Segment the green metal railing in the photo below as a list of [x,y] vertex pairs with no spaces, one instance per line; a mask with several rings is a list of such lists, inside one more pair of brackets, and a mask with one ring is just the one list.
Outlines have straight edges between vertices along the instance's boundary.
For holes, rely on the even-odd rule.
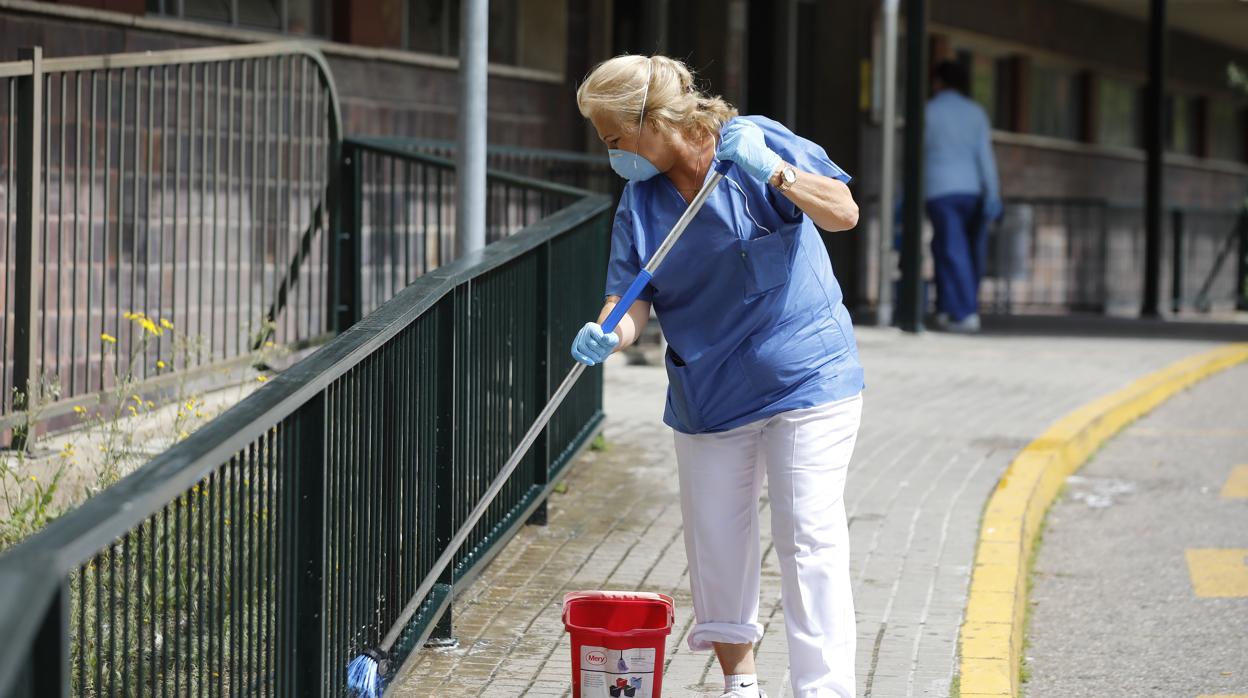
[[[405,148],[403,139],[351,138],[343,142],[342,172],[344,237],[336,258],[339,283],[339,327],[348,327],[418,277],[457,258],[456,184],[452,161]],[[585,190],[493,170],[487,176],[486,241],[495,242],[587,195]]]
[[[0,557],[0,627],[7,651],[0,653],[0,695],[340,695],[348,660],[383,637],[482,495],[572,362],[565,348],[579,325],[597,312],[608,250],[611,201],[577,191],[578,199],[521,231],[463,259],[429,268],[343,333],[184,441]],[[592,370],[573,391],[429,594],[395,650],[397,662],[437,630],[447,631],[452,595],[526,519],[541,519],[552,482],[601,423],[601,372]],[[505,177],[525,193],[560,200],[573,190]]]
[[170,382],[170,371],[158,372],[155,361],[173,352],[167,335],[145,346],[124,313],[139,312],[173,322],[185,335],[202,339],[202,349],[176,369],[182,374],[206,374],[227,364],[243,362],[264,338],[288,345],[316,343],[334,332],[328,297],[329,243],[341,124],[334,82],[321,53],[301,43],[282,42],[121,54],[45,58],[39,48],[22,49],[20,62],[0,63],[0,189],[8,193],[0,207],[0,303],[6,311],[0,326],[0,430],[23,422],[28,384],[46,376],[58,386],[61,400],[40,410],[46,420],[105,399],[118,380],[109,356],[145,352],[134,364],[135,378],[152,387]]
[[[495,170],[611,195],[618,199],[626,182],[611,170],[605,150],[595,153],[531,148],[494,144],[487,147],[488,166]],[[454,141],[425,138],[388,138],[387,143],[393,148],[410,152],[424,153],[446,158],[454,158],[457,146]]]

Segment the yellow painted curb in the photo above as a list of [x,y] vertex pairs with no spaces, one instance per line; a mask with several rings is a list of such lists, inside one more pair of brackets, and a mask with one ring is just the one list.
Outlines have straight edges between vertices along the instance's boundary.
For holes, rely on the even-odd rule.
[[959,634],[960,660],[960,694],[965,698],[973,696],[1018,696],[1026,603],[1028,561],[1046,511],[1068,477],[1108,438],[1176,393],[1213,374],[1248,360],[1248,344],[1232,344],[1185,359],[1133,382],[1125,388],[1079,408],[1061,418],[1013,459],[991,496],[983,516],[964,621]]

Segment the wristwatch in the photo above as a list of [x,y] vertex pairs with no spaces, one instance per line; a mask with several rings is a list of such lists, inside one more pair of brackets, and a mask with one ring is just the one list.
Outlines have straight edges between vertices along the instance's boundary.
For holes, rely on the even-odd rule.
[[786,164],[782,165],[773,176],[773,185],[781,192],[787,192],[793,186],[796,181],[796,171],[790,166]]

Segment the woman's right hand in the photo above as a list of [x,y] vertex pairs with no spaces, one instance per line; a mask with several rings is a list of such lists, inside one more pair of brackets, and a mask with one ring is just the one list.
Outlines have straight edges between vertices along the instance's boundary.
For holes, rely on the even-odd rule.
[[616,333],[604,333],[601,325],[594,322],[588,322],[578,333],[571,347],[571,355],[577,361],[587,366],[593,366],[603,362],[614,350],[620,344],[620,339]]

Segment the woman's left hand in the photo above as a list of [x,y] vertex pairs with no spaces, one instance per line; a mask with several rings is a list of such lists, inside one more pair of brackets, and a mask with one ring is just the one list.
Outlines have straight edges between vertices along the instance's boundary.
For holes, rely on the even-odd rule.
[[782,158],[766,145],[763,132],[754,122],[738,118],[728,123],[721,131],[721,140],[716,152],[716,158],[720,160],[731,160],[748,172],[751,176],[764,183],[768,183],[775,171],[781,164]]

